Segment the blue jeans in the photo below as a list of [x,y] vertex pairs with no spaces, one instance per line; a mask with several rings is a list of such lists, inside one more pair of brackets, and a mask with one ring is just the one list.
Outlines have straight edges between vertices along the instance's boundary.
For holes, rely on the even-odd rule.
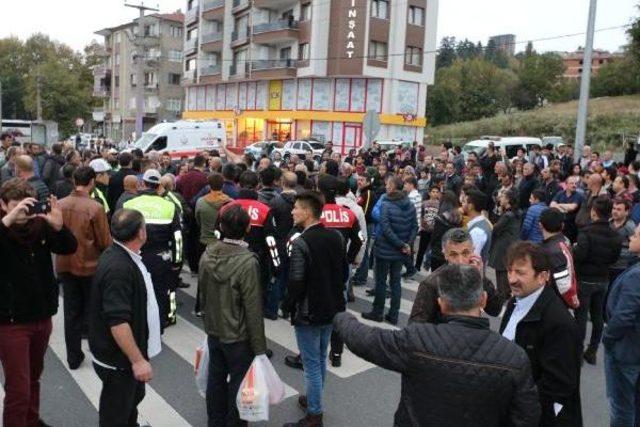
[[326,374],[327,352],[332,330],[332,324],[319,326],[296,326],[295,329],[296,338],[304,367],[304,378],[308,404],[307,413],[311,415],[317,415],[322,413],[322,395]]
[[368,277],[369,261],[371,246],[373,239],[374,228],[375,228],[373,223],[369,223],[371,224],[367,224],[367,237],[366,246],[361,264],[358,267],[353,277],[352,281],[356,283],[362,285],[366,285]]
[[610,427],[632,427],[640,425],[640,365],[626,365],[616,361],[612,354],[605,347],[605,361],[606,393],[609,401],[610,411]]
[[387,260],[376,257],[375,261],[374,270],[375,281],[376,285],[375,290],[375,297],[373,305],[373,309],[374,313],[381,316],[384,312],[386,293],[386,289],[387,277],[390,276],[389,280],[389,284],[391,292],[391,299],[390,308],[388,313],[390,318],[394,319],[398,319],[401,295],[401,273],[404,260]]
[[289,261],[283,263],[275,279],[270,283],[267,291],[265,307],[264,308],[265,313],[272,314],[277,314],[280,302],[282,301],[288,280]]

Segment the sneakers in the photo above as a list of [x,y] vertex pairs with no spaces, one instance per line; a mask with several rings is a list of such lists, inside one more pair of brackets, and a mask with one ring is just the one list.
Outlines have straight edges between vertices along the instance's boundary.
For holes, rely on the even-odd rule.
[[286,365],[292,368],[297,369],[303,370],[303,364],[300,355],[292,356],[293,355],[289,355],[285,357],[284,361],[285,365]]
[[85,358],[85,356],[83,352],[81,356],[78,360],[68,362],[69,368],[71,370],[76,370],[80,367],[83,362]]
[[322,414],[314,415],[308,414],[297,422],[284,424],[283,427],[323,427]]
[[397,325],[398,321],[398,319],[392,317],[388,314],[384,316],[385,321],[393,325]]
[[597,360],[596,351],[591,349],[587,349],[583,354],[583,358],[588,364],[595,365]]
[[414,278],[417,274],[418,273],[417,270],[415,270],[413,271],[404,273],[401,277],[404,279],[410,279]]
[[331,365],[336,368],[341,366],[341,354],[338,354],[332,353],[329,358],[330,358]]
[[373,321],[378,322],[382,322],[383,320],[383,316],[371,311],[372,312],[362,313],[361,315],[364,319]]
[[299,395],[298,402],[299,406],[305,411],[307,410],[308,404],[307,398],[305,395],[301,395],[300,397]]

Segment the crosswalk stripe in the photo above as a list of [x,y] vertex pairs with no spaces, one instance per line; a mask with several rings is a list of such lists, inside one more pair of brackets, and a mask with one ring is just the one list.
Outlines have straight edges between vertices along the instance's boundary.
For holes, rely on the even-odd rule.
[[[358,287],[353,287],[354,295],[359,298],[368,301],[373,302],[373,296],[368,296],[366,293],[366,289],[362,285]],[[413,301],[411,301],[401,298],[400,303],[400,312],[410,316],[413,304]],[[390,308],[390,299],[385,299],[385,307]]]
[[[193,325],[192,323],[180,316],[177,316],[177,324],[166,329],[162,339],[163,343],[191,365],[195,367],[195,355],[196,349],[202,345],[206,336],[203,330]],[[285,399],[299,394],[294,388],[283,382],[285,389]]]
[[[95,408],[99,409],[99,398],[102,386],[101,382],[95,373],[91,363],[88,359],[78,370],[69,370],[66,364],[66,349],[64,341],[64,325],[63,314],[59,311],[57,315],[53,317],[53,331],[49,345],[58,358],[62,361],[66,369]],[[145,397],[138,407],[140,424],[148,424],[159,427],[187,426],[191,425],[147,383],[145,390]],[[90,360],[91,355],[87,343],[83,340],[83,350]],[[59,305],[62,306],[62,298]]]

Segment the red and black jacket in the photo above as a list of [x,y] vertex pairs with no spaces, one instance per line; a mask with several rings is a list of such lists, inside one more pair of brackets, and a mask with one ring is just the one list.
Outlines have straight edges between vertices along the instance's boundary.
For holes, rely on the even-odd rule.
[[348,248],[347,255],[347,260],[350,264],[354,262],[357,255],[363,243],[362,234],[355,214],[348,208],[340,205],[333,203],[325,203],[320,220],[326,228],[332,228],[338,230],[342,235]]

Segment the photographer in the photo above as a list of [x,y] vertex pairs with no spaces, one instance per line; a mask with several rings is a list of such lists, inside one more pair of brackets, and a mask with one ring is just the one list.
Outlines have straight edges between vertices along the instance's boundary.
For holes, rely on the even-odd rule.
[[[4,426],[38,425],[39,381],[43,368],[44,358],[52,328],[51,318],[58,310],[58,287],[53,271],[51,254],[73,254],[78,246],[75,237],[63,224],[62,213],[54,196],[49,199],[50,209],[41,209],[45,206],[37,202],[35,191],[27,181],[17,178],[7,181],[0,189],[0,205],[3,216],[0,225],[0,267],[3,273],[0,277],[0,357],[5,375]],[[34,208],[41,208],[38,213],[34,213]]]

